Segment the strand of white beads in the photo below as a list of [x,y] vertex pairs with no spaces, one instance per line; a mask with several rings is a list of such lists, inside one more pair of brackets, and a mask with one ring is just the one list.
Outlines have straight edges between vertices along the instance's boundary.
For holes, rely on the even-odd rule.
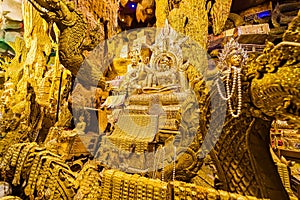
[[236,118],[239,117],[240,113],[241,113],[242,103],[242,90],[241,86],[242,88],[241,79],[241,69],[239,68],[237,68],[233,66],[236,75],[234,76],[237,76],[238,88],[237,87],[238,93],[238,102],[237,109],[236,113],[234,112],[232,107],[233,107],[231,100],[232,99],[228,99],[228,101],[229,111],[232,116]]

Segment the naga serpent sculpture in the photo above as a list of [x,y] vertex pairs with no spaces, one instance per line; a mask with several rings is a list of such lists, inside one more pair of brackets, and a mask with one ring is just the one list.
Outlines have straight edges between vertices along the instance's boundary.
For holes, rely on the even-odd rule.
[[[270,141],[269,136],[272,121],[276,118],[286,120],[299,128],[299,81],[300,75],[299,60],[300,36],[298,28],[300,24],[300,14],[293,20],[283,37],[283,42],[275,46],[269,42],[263,54],[258,57],[248,60],[247,64],[241,70],[242,103],[241,112],[238,117],[233,117],[229,111],[224,123],[213,128],[217,129],[222,128],[222,132],[210,154],[217,168],[219,177],[222,183],[222,189],[230,192],[262,198],[279,199],[290,199],[282,183],[271,155],[269,145]],[[29,169],[33,166],[37,169],[47,170],[47,166],[51,168],[51,172],[47,172],[42,178],[53,177],[48,181],[52,183],[47,191],[43,191],[43,187],[37,184],[38,188],[42,189],[37,189],[39,197],[53,197],[61,193],[64,199],[69,199],[74,196],[79,185],[93,180],[82,181],[94,172],[86,169],[81,172],[89,174],[85,178],[79,175],[76,179],[74,173],[53,154],[37,147],[33,144],[14,145],[2,160],[0,167],[2,171],[2,177],[7,177],[8,181],[12,180],[17,173],[18,177],[13,181],[14,185],[19,185],[22,167],[15,162],[25,163],[23,167]],[[59,48],[61,63],[75,75],[84,57],[82,53],[91,46],[85,44],[86,34],[85,36],[86,25],[80,15],[64,2],[60,1],[53,4],[49,1],[39,1],[31,1],[40,12],[46,13],[41,7],[51,11],[45,19],[54,19],[61,31]],[[218,112],[223,108],[210,109],[210,101],[211,95],[220,95],[216,85],[212,86],[212,94],[205,89],[205,80],[191,65],[187,71],[187,75],[199,102],[200,108],[200,122],[197,134],[207,133],[209,118],[214,112]],[[191,165],[182,170],[181,176],[190,179],[196,174],[202,161],[198,157],[201,141],[195,140],[188,151],[177,162],[176,169],[182,169],[181,165],[185,162]],[[35,185],[32,181],[39,175],[39,171],[29,170],[29,172],[23,172],[23,178],[28,181],[24,193],[32,198],[35,193]],[[81,193],[76,194],[77,199],[81,199],[84,195],[91,191],[82,189]],[[99,185],[101,180],[99,175],[95,175],[96,182],[92,182],[96,189]],[[15,174],[9,174],[10,166],[17,168]],[[232,102],[238,105],[238,97]],[[98,190],[94,190],[95,195],[102,192]],[[210,140],[214,141],[215,137],[211,136]],[[22,157],[17,153],[24,152]],[[70,33],[76,33],[76,38]],[[55,193],[54,188],[60,188]],[[166,177],[169,172],[166,168]],[[41,183],[47,180],[40,180]],[[198,138],[206,137],[203,135]],[[78,180],[72,183],[74,179]]]
[[63,64],[66,68],[70,70],[73,75],[76,75],[84,59],[84,51],[88,50],[92,50],[98,43],[99,38],[94,34],[97,28],[88,33],[88,27],[87,22],[84,17],[80,13],[76,11],[72,2],[58,1],[30,1],[33,6],[40,12],[42,17],[49,23],[53,24],[54,21],[60,31],[59,40],[59,53],[61,64]]

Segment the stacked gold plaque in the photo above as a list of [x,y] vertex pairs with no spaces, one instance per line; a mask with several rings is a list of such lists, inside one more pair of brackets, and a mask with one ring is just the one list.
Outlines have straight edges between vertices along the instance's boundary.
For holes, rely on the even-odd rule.
[[133,175],[111,169],[104,171],[104,176],[102,185],[102,199],[107,200],[113,199],[114,200],[119,200],[124,199],[133,200],[137,199],[142,200],[161,200],[165,199],[184,200],[215,199],[250,200],[257,200],[257,198],[248,196],[244,196],[236,194],[223,191],[219,191],[211,188],[206,188],[189,183],[177,181],[171,182],[164,182],[158,179],[151,179],[135,174]]
[[102,194],[102,199],[114,199],[112,200],[125,199],[131,200],[138,199],[152,199],[159,200],[168,199],[169,195],[167,189],[168,183],[155,179],[149,179],[136,174],[132,175],[120,171],[112,170],[105,170],[104,173],[104,179]]
[[158,121],[157,116],[153,115],[124,115],[120,117],[115,129],[111,135],[106,138],[111,141],[114,146],[122,150],[130,152],[134,146],[136,153],[143,153],[147,150],[149,142],[153,141],[154,137],[157,132],[157,125]]
[[[91,199],[116,200],[120,199],[133,200],[137,199],[142,200],[162,200],[167,199],[181,200],[215,199],[250,200],[258,199],[254,197],[244,196],[223,191],[219,191],[211,188],[206,188],[189,183],[177,181],[169,182],[165,182],[158,179],[150,179],[137,174],[131,174],[113,169],[107,169],[99,173],[99,167],[96,162],[91,161],[86,163],[79,172],[72,172],[70,168],[62,162],[61,158],[42,148],[39,148],[36,143],[21,143],[12,146],[9,148],[0,164],[1,175],[7,180],[11,179],[11,171],[14,171],[14,180],[12,181],[15,186],[21,186],[23,181],[20,181],[20,175],[24,176],[29,181],[25,184],[24,193],[30,199],[73,199],[77,200],[82,199]],[[23,164],[19,170],[19,163]]]

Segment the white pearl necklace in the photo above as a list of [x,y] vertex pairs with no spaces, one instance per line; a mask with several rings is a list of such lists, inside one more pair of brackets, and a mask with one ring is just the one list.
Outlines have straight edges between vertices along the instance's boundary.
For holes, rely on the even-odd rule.
[[[240,116],[242,105],[242,101],[241,76],[241,68],[235,67],[236,66],[232,66],[227,70],[226,75],[226,96],[224,96],[220,88],[219,81],[219,79],[218,78],[217,84],[218,92],[223,100],[226,100],[228,103],[229,111],[232,116],[236,118]],[[233,109],[233,105],[232,104],[231,99],[235,91],[236,87],[236,83],[237,81],[238,100],[237,112],[235,113]],[[231,90],[229,84],[230,78],[230,76],[232,69],[234,70],[232,87]]]
[[164,181],[164,176],[165,170],[164,172],[165,165],[164,167],[165,153],[165,147],[161,148],[163,149],[163,153],[162,158],[163,156],[162,161],[162,176],[161,179],[163,183]]
[[158,151],[154,151],[154,156],[153,167],[153,171],[152,178],[155,179],[156,177],[157,168],[158,168],[157,164],[157,160],[159,160],[159,158],[157,158],[157,155]]
[[177,154],[176,150],[176,146],[174,146],[174,153],[173,164],[173,168],[172,181],[174,182],[175,181],[176,169],[176,159],[177,155],[175,154]]
[[[159,154],[158,153],[160,151],[155,151],[154,156],[154,162],[152,178],[155,179],[156,177],[156,172],[158,171],[159,165],[160,160],[162,159],[162,166],[161,177],[161,181],[164,181],[165,173],[165,168],[164,170],[165,166],[164,162],[165,160],[165,156],[166,152],[165,151],[165,147],[163,146],[160,153]],[[156,155],[158,154],[158,156]]]

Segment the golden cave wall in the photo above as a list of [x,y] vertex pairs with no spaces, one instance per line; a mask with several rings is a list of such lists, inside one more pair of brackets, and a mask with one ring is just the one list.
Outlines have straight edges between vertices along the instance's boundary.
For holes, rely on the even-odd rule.
[[[113,169],[109,169],[93,160],[83,143],[88,142],[96,147],[98,133],[88,134],[85,142],[77,135],[84,134],[84,129],[87,124],[83,123],[82,127],[71,127],[72,116],[69,110],[69,102],[75,103],[75,99],[69,99],[69,94],[71,90],[72,73],[60,64],[59,55],[60,33],[59,29],[55,24],[47,23],[33,7],[29,2],[25,1],[22,6],[23,14],[24,34],[22,39],[17,39],[11,45],[17,53],[10,63],[5,63],[6,72],[5,76],[7,84],[2,92],[2,133],[4,137],[0,139],[0,151],[2,156],[0,160],[1,179],[10,182],[19,188],[24,199],[33,199],[37,196],[47,199],[51,198],[62,199],[93,199],[97,198],[116,199],[121,198],[119,193],[123,190],[123,197],[129,197],[133,199],[140,199],[147,194],[153,199],[184,198],[192,197],[196,199],[250,199],[269,198],[268,193],[259,188],[255,181],[260,181],[260,174],[253,173],[250,168],[256,164],[249,157],[247,146],[243,149],[246,153],[241,165],[236,165],[232,162],[221,160],[218,167],[228,167],[226,175],[229,192],[213,188],[207,183],[203,183],[201,176],[212,169],[208,169],[211,162],[204,169],[194,172],[200,162],[196,162],[198,143],[194,144],[192,148],[176,162],[169,157],[167,168],[156,173],[161,180],[142,177],[143,173],[133,175]],[[156,26],[162,28],[165,24],[166,18],[175,30],[190,37],[205,50],[210,48],[214,39],[219,41],[217,37],[229,34],[223,30],[227,28],[232,0],[216,0],[213,5],[205,1],[185,0],[176,3],[165,0],[156,0]],[[118,11],[118,2],[114,0],[110,1],[84,0],[73,1],[75,8],[82,12],[87,22],[87,33],[97,29],[99,35],[97,39],[102,41],[115,35],[121,30],[117,23]],[[95,73],[93,77],[83,77],[87,80],[100,78],[97,92],[83,87],[75,91],[83,95],[98,96],[102,104],[110,94],[112,89],[105,84],[125,71],[119,70],[130,62],[126,59],[113,62],[121,66],[108,66],[109,69],[115,67],[115,71],[108,72],[107,77],[99,77],[104,74]],[[260,134],[270,126],[269,120],[266,126],[261,121],[267,118],[262,112],[270,112],[270,115],[276,115],[276,111],[270,111],[265,107],[258,111],[254,108],[248,109],[252,106],[250,97],[246,96],[248,101],[244,102],[245,109],[241,117],[243,126],[249,122],[249,118],[253,119],[247,130]],[[203,88],[204,81],[192,65],[187,64],[182,67],[192,85],[192,89],[198,93],[197,99],[204,108],[201,112],[209,115],[206,96],[209,90]],[[269,61],[273,65],[280,65],[269,57],[281,59],[275,51],[269,51],[275,46],[269,43],[265,51],[257,52],[263,54],[257,62],[250,59],[248,69],[249,74],[259,71],[262,62],[265,71],[269,70]],[[280,177],[289,196],[293,197],[288,178],[288,165],[279,162]],[[134,114],[139,114],[139,108],[145,108],[144,101],[139,99],[149,97],[137,90],[137,94],[132,95],[132,109]],[[254,78],[253,96],[256,100],[261,93],[260,86],[269,89],[267,84],[271,79],[260,81]],[[241,144],[246,144],[243,133],[235,127],[225,127],[226,135],[241,134],[239,138]],[[163,177],[165,172],[171,174],[175,172],[194,183],[188,183],[177,180],[167,182],[171,176]],[[254,25],[247,29],[239,29],[247,42],[255,40],[247,37],[247,31],[256,30]],[[108,48],[118,48],[119,55],[123,44],[116,39],[114,43],[108,44]],[[117,135],[113,139],[118,142],[133,141],[129,138]],[[285,37],[297,38],[299,34],[294,34],[295,30],[291,28]],[[232,148],[225,139],[223,146],[228,146],[230,158],[234,159]],[[177,116],[170,120],[170,129],[176,129]],[[208,116],[202,116],[203,126],[198,128],[204,131]],[[162,94],[158,100],[170,103],[167,95]],[[122,161],[127,159],[118,158],[119,154],[109,148],[113,156]],[[253,33],[264,39],[266,35],[263,31]],[[135,148],[129,143],[122,147],[131,150]],[[292,66],[298,58],[288,57]],[[246,176],[238,177],[240,170],[245,171]],[[284,77],[289,77],[289,70],[283,71]],[[232,179],[227,178],[231,176],[242,181],[237,183]],[[250,80],[243,79],[247,89]],[[259,105],[264,106],[265,101],[255,102]],[[93,106],[95,102],[82,100]],[[57,105],[59,105],[59,115],[57,123]],[[154,88],[158,91],[169,88]],[[232,171],[232,166],[241,168]],[[104,113],[99,108],[99,116]],[[147,118],[137,117],[137,121]],[[285,52],[294,51],[291,47]],[[85,56],[90,54],[84,49]],[[213,29],[209,36],[209,27]],[[36,144],[31,142],[36,142],[45,149],[40,147]],[[101,133],[103,138],[107,138],[105,134]],[[294,70],[296,77],[299,71]],[[224,152],[216,150],[216,154]],[[191,179],[195,173],[200,173]],[[298,25],[299,20],[293,23]],[[249,176],[252,182],[247,181]],[[98,67],[94,65],[91,70]],[[229,119],[227,125],[232,123]],[[21,175],[26,181],[20,179]],[[285,53],[281,48],[280,53]],[[130,131],[135,127],[129,127]],[[193,130],[197,127],[189,127]],[[251,182],[255,188],[251,188]],[[273,77],[278,78],[276,73]],[[137,164],[141,161],[136,159]],[[192,167],[187,166],[192,163]],[[141,145],[145,144],[144,140]]]

